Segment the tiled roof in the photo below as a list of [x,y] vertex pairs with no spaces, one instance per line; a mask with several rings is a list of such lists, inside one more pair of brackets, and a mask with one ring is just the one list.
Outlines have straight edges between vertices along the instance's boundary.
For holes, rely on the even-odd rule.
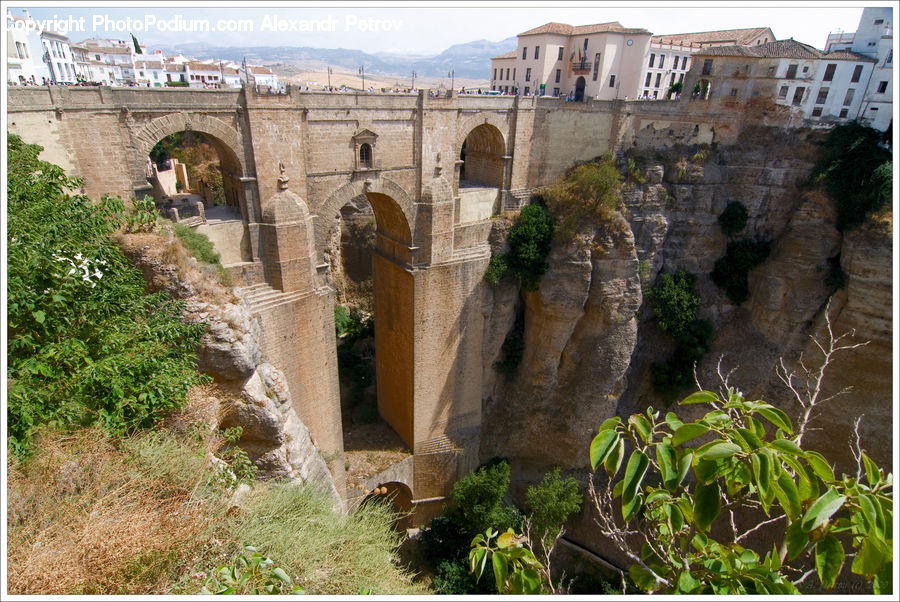
[[161,69],[164,67],[160,61],[135,61],[135,67],[139,69]]
[[741,56],[761,58],[782,58],[817,59],[823,57],[823,53],[808,45],[792,40],[781,40],[756,46],[719,46],[706,48],[696,53],[697,56]]
[[651,38],[651,43],[660,43],[681,45],[732,44],[745,46],[770,29],[766,27],[754,28],[700,32],[658,35]]
[[492,58],[491,60],[516,58],[517,54],[518,54],[517,50],[513,50],[498,56]]
[[565,35],[569,36],[576,35],[586,35],[596,33],[617,33],[650,34],[648,30],[641,28],[625,28],[618,22],[612,22],[599,24],[576,26],[561,23],[551,22],[519,34],[519,36],[535,35],[547,33]]
[[266,67],[256,66],[248,66],[249,71],[253,74],[271,75],[272,71]]
[[831,60],[848,60],[855,61],[878,62],[874,59],[848,50],[836,50],[832,52],[824,55],[822,57]]
[[206,63],[195,61],[191,61],[186,64],[188,68],[194,71],[211,71],[218,72],[219,70],[218,65]]

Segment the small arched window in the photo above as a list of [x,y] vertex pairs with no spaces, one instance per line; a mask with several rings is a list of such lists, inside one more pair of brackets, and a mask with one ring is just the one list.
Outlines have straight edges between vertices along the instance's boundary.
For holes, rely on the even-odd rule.
[[360,146],[359,151],[359,164],[360,168],[367,169],[371,169],[373,165],[372,160],[372,148],[370,144],[365,143]]

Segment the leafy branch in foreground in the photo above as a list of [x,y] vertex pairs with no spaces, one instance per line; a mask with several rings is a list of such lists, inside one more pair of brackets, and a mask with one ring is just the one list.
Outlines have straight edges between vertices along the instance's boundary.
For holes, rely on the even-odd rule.
[[[860,346],[840,343],[845,335],[835,338],[826,308],[827,342],[815,340],[824,357],[821,367],[811,370],[801,361],[806,386],[782,364],[778,373],[804,408],[796,430],[785,412],[763,401],[749,401],[720,373],[722,393],[700,390],[681,401],[681,405],[704,404],[711,408],[700,420],[684,423],[671,411],[663,417],[651,408],[624,421],[617,416],[604,421],[590,447],[591,469],[603,468],[609,479],[604,488],[589,484],[601,531],[633,561],[629,573],[634,582],[647,592],[737,594],[799,594],[798,586],[814,573],[825,590],[831,590],[846,561],[851,558],[850,570],[871,582],[875,594],[891,593],[892,541],[892,474],[885,475],[860,447],[858,434],[852,451],[859,465],[856,474],[837,477],[825,456],[800,447],[814,408],[827,399],[819,399],[824,371],[836,352]],[[773,549],[753,549],[759,530],[782,533]],[[614,482],[625,462],[624,476]]]

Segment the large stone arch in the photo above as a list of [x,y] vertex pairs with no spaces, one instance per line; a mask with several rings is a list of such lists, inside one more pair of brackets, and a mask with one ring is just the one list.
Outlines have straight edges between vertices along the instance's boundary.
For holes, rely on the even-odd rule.
[[478,127],[485,124],[493,126],[500,134],[503,144],[504,152],[508,147],[508,135],[509,125],[505,114],[490,112],[481,112],[469,116],[461,120],[457,129],[457,136],[455,142],[455,146],[456,156],[458,156],[463,144],[470,133]]
[[223,120],[203,113],[182,112],[172,113],[153,119],[139,127],[134,135],[134,141],[137,153],[133,166],[132,180],[136,191],[147,187],[146,161],[153,147],[166,136],[183,131],[193,131],[201,134],[213,144],[219,157],[227,197],[239,207],[242,218],[245,224],[258,221],[257,211],[253,204],[253,193],[248,188],[249,181],[246,160],[246,155],[241,134],[230,124]]
[[416,216],[415,205],[411,197],[400,185],[385,177],[376,177],[363,180],[356,180],[342,186],[329,195],[317,212],[315,227],[315,237],[317,256],[323,259],[333,225],[333,217],[350,201],[360,196],[366,196],[375,213],[377,224],[377,231],[381,238],[387,239],[386,243],[394,242],[398,247],[405,246],[408,250],[414,239],[411,224],[415,224]]

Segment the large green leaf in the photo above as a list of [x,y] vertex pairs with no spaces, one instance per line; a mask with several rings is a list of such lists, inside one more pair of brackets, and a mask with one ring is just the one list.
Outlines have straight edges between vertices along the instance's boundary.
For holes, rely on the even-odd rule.
[[866,475],[866,479],[870,486],[874,486],[881,482],[881,474],[876,464],[863,452],[861,456]]
[[630,417],[628,421],[634,428],[644,443],[649,443],[652,430],[652,428],[648,420],[643,416],[639,414],[635,414]]
[[793,434],[793,430],[789,419],[783,411],[773,407],[759,409],[758,413],[781,430],[789,434]]
[[801,457],[805,456],[805,452],[794,442],[792,440],[784,439],[777,439],[769,443],[769,446],[781,452]]
[[698,453],[703,459],[712,460],[728,458],[741,451],[741,447],[731,442],[719,442]]
[[785,512],[791,521],[795,521],[801,511],[801,503],[799,493],[796,485],[791,477],[785,472],[781,472],[776,483],[777,486],[775,494]]
[[629,568],[629,576],[636,586],[649,593],[651,593],[655,590],[656,581],[655,577],[648,571],[642,568],[638,565],[631,565]]
[[772,501],[774,497],[774,492],[772,488],[772,475],[773,471],[770,456],[762,451],[751,455],[751,463],[759,495],[759,499],[767,516]]
[[813,451],[807,451],[805,455],[806,460],[817,476],[825,482],[827,483],[835,480],[835,476],[831,467],[825,458],[817,452]]
[[753,431],[749,429],[743,428],[738,428],[737,431],[748,445],[750,448],[750,450],[754,450],[758,449],[764,445],[760,438]]
[[719,477],[719,472],[722,468],[721,461],[704,459],[694,456],[693,463],[693,471],[696,478],[700,483],[708,483],[713,481]]
[[678,468],[676,465],[676,454],[674,449],[669,445],[661,443],[656,445],[656,455],[657,463],[659,467],[664,486],[672,492],[678,487]]
[[710,428],[705,425],[697,423],[688,423],[678,428],[673,435],[672,442],[672,446],[678,446],[686,442],[701,436],[708,432]]
[[503,591],[506,583],[508,570],[507,561],[503,554],[495,551],[492,556],[492,566],[498,591]]
[[829,533],[820,541],[816,544],[815,551],[815,564],[818,576],[820,581],[826,590],[830,590],[834,587],[835,581],[843,565],[845,556],[842,544],[835,536]]
[[617,444],[615,446],[607,455],[604,461],[604,467],[610,479],[612,479],[618,471],[624,458],[625,442],[620,436]]
[[785,542],[787,550],[787,558],[790,562],[797,558],[809,542],[809,536],[807,532],[802,529],[801,522],[797,521],[790,524],[785,535]]
[[631,455],[626,466],[622,496],[623,500],[623,517],[627,522],[633,516],[634,512],[638,509],[640,500],[637,493],[649,465],[649,459],[644,453],[639,450],[634,450]]
[[892,588],[892,566],[889,564],[875,575],[873,582],[873,593],[876,595],[889,595],[893,593]]
[[665,421],[670,428],[673,432],[683,425],[683,422],[672,412],[668,412],[665,417]]
[[680,574],[678,580],[678,589],[681,594],[688,594],[694,592],[701,584],[699,580],[692,576],[690,572],[684,569]]
[[715,393],[701,390],[690,395],[678,403],[681,405],[698,404],[705,403],[709,404],[718,401],[718,397]]
[[856,574],[862,575],[870,579],[874,578],[883,568],[887,560],[887,551],[878,539],[871,535],[864,539],[851,565],[851,571]]
[[619,433],[615,430],[602,430],[593,439],[590,446],[590,458],[592,469],[596,469],[604,460],[606,456],[620,437]]
[[880,505],[870,494],[861,494],[858,498],[858,502],[865,518],[869,529],[874,531],[875,535],[880,538],[884,536],[884,531],[883,516],[879,516]]
[[818,498],[804,515],[801,521],[801,525],[804,531],[809,532],[817,528],[826,522],[843,504],[847,500],[846,496],[841,495],[832,487],[830,487],[823,495]]
[[707,531],[719,512],[720,508],[720,491],[718,481],[714,481],[708,484],[698,484],[695,490],[694,497],[694,518],[697,528],[701,531]]

